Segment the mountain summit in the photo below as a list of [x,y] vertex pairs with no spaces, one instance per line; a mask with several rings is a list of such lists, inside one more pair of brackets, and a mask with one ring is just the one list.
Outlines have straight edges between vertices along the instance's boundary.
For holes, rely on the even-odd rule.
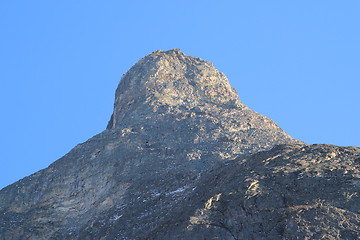
[[67,154],[45,169],[24,178],[0,191],[0,239],[231,239],[310,239],[330,238],[355,239],[359,232],[359,180],[360,149],[321,145],[309,146],[289,136],[269,118],[253,111],[243,104],[223,73],[219,72],[212,64],[195,57],[187,56],[177,49],[166,51],[157,51],[139,60],[122,78],[116,91],[114,109],[106,130],[74,148]]
[[236,154],[254,152],[279,144],[299,142],[289,136],[270,119],[251,110],[240,102],[237,92],[230,84],[225,75],[217,70],[212,64],[199,58],[187,56],[178,49],[166,51],[157,51],[139,60],[122,78],[116,91],[114,110],[108,125],[107,129],[141,128],[145,131],[156,129],[157,134],[149,131],[148,136],[159,135],[160,131],[166,138],[159,136],[154,141],[158,142],[163,140],[165,145],[169,138],[183,145],[189,143],[193,145],[205,144],[218,145],[223,142],[229,147],[233,147],[233,153],[227,156],[237,157]]
[[143,104],[154,111],[158,112],[158,108],[168,112],[182,111],[181,109],[185,108],[189,109],[197,107],[207,107],[205,108],[220,107],[232,108],[237,107],[244,107],[240,102],[235,89],[231,87],[225,75],[221,73],[209,62],[204,61],[199,58],[191,57],[185,55],[177,49],[166,51],[157,51],[145,57],[136,63],[123,77],[116,91],[115,106],[113,115],[109,124],[108,128],[113,128],[121,126],[121,120],[130,112],[144,112]]

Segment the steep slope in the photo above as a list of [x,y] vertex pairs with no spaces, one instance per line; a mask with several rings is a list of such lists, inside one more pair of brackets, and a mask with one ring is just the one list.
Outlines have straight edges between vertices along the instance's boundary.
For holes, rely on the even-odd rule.
[[[243,176],[238,177],[234,172],[246,173],[260,161],[257,156],[272,154],[276,150],[266,151],[279,144],[295,144],[293,154],[306,146],[289,136],[270,119],[251,110],[239,101],[236,91],[230,85],[224,74],[220,73],[212,64],[198,58],[186,56],[178,49],[166,51],[157,51],[143,58],[130,69],[122,78],[116,91],[114,111],[105,131],[72,149],[69,153],[46,168],[5,188],[0,191],[0,238],[5,239],[138,239],[149,238],[160,239],[169,238],[222,239],[221,236],[238,237],[231,229],[232,236],[205,226],[200,220],[195,222],[190,219],[200,218],[204,202],[219,193],[228,194],[229,186],[246,184]],[[232,176],[231,183],[213,182],[220,176],[226,180],[227,175]],[[353,160],[356,153],[348,157]],[[239,190],[239,199],[243,196]],[[212,184],[218,187],[212,189]]]
[[[241,103],[235,89],[231,87],[225,75],[221,73],[209,62],[204,61],[199,58],[191,57],[185,55],[177,49],[164,52],[158,51],[143,58],[130,69],[123,77],[116,91],[114,111],[108,125],[108,129],[114,129],[135,128],[145,126],[156,128],[166,125],[168,129],[158,129],[165,137],[154,137],[154,141],[160,141],[164,139],[163,145],[175,136],[175,142],[182,144],[188,142],[192,145],[205,145],[213,149],[219,146],[222,150],[221,142],[225,143],[231,152],[228,158],[234,157],[234,154],[251,153],[281,143],[296,142],[275,124],[272,120],[253,111]],[[172,133],[171,129],[175,131],[180,128],[181,132]],[[200,150],[197,155],[201,155],[201,148],[189,147]],[[151,135],[155,134],[154,129],[150,129]],[[182,134],[185,139],[178,139]],[[222,159],[227,158],[222,155]]]
[[[191,203],[180,204],[180,208],[174,209],[172,214],[177,217],[149,233],[148,239],[350,239],[358,239],[360,235],[360,148],[350,147],[345,148],[331,145],[279,145],[270,150],[257,153],[246,159],[231,162],[226,166],[214,169],[205,174],[195,189],[186,198],[191,199]],[[198,206],[194,210],[195,202]]]

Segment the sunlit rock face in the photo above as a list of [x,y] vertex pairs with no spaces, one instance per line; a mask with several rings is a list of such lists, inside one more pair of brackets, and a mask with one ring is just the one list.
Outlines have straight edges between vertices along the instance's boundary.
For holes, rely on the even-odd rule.
[[[122,78],[116,91],[114,109],[106,130],[74,148],[67,154],[46,168],[5,188],[0,191],[0,239],[266,239],[266,235],[273,239],[293,238],[298,233],[310,239],[330,238],[337,233],[344,239],[354,239],[359,229],[358,205],[359,201],[358,166],[360,157],[358,148],[341,148],[327,145],[309,146],[290,137],[270,119],[253,111],[241,103],[235,89],[231,87],[225,75],[221,73],[210,63],[195,57],[187,56],[177,49],[166,51],[157,51],[139,60]],[[311,221],[316,214],[326,216],[326,220]],[[347,225],[333,225],[340,220],[347,221]],[[317,225],[312,231],[309,223]],[[325,196],[322,191],[332,194]]]
[[[272,120],[253,111],[241,103],[235,89],[231,87],[225,75],[217,70],[212,64],[199,58],[187,56],[177,49],[166,51],[157,51],[139,60],[122,78],[116,91],[114,110],[107,129],[141,128],[145,131],[150,128],[156,128],[167,138],[161,137],[155,141],[165,144],[171,139],[182,144],[186,142],[191,143],[195,149],[197,144],[216,145],[226,142],[227,148],[232,149],[225,153],[220,153],[221,158],[233,158],[240,154],[253,152],[270,147],[277,144],[296,142],[275,124]],[[155,134],[148,132],[149,136]]]
[[108,128],[112,128],[121,127],[122,119],[129,114],[140,110],[143,115],[144,110],[141,106],[146,105],[151,110],[155,112],[161,111],[168,113],[180,112],[198,107],[207,108],[224,108],[244,107],[240,102],[235,89],[231,87],[225,75],[217,70],[212,63],[193,57],[187,56],[177,49],[164,52],[159,50],[141,59],[125,74],[121,80],[116,93],[114,113]]

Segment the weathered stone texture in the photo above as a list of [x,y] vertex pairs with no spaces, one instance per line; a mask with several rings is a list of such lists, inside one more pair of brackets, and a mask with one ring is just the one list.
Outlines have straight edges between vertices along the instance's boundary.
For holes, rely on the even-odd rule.
[[5,188],[0,191],[0,239],[261,239],[353,239],[359,237],[359,177],[360,148],[344,148],[327,145],[309,146],[290,137],[270,119],[251,110],[240,102],[235,89],[231,87],[226,77],[211,64],[198,58],[186,56],[178,49],[166,51],[157,51],[140,60],[122,78],[116,91],[114,110],[106,130],[72,149],[69,153],[46,168]]

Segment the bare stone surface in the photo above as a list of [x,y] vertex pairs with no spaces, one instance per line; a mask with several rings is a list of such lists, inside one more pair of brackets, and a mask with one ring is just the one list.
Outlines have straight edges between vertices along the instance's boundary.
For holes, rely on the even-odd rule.
[[359,179],[360,149],[321,145],[309,146],[290,137],[270,119],[253,111],[241,103],[235,90],[230,85],[224,74],[219,72],[212,64],[195,57],[188,57],[177,49],[166,51],[158,51],[144,57],[123,76],[116,91],[114,110],[106,130],[72,149],[69,153],[46,168],[0,190],[0,239],[319,239],[354,239],[359,237]]
[[[149,239],[316,239],[358,239],[360,231],[360,187],[359,183],[360,175],[360,149],[353,147],[346,148],[330,145],[315,145],[293,144],[291,145],[279,145],[270,150],[257,153],[246,159],[231,161],[229,165],[212,170],[206,174],[187,197],[192,200],[192,204],[179,206],[190,211],[166,225],[162,225],[149,234]],[[179,216],[181,209],[174,209],[174,215]],[[197,202],[198,206],[194,207],[193,202]]]

